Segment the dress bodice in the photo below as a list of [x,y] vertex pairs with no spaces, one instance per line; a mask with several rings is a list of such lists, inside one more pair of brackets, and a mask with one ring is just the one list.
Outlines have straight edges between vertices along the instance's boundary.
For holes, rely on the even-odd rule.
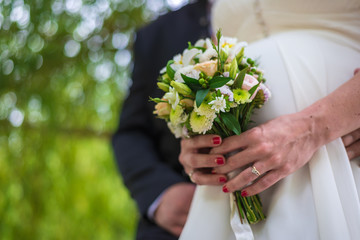
[[236,37],[241,40],[249,42],[255,41],[270,35],[286,31],[295,30],[324,30],[337,33],[359,42],[360,36],[360,0],[259,0],[217,0],[212,9],[212,22],[214,31],[221,28],[224,35]]

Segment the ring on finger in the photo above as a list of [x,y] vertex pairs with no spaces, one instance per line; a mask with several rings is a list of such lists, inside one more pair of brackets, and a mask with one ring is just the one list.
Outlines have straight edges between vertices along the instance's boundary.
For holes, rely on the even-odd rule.
[[261,175],[259,171],[254,167],[256,166],[252,166],[251,171],[251,172],[257,176],[258,177]]

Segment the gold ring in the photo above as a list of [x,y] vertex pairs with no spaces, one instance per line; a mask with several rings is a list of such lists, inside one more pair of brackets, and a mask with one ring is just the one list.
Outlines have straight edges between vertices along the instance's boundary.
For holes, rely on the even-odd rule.
[[260,176],[261,175],[259,171],[254,167],[256,166],[252,166],[251,172],[257,176]]

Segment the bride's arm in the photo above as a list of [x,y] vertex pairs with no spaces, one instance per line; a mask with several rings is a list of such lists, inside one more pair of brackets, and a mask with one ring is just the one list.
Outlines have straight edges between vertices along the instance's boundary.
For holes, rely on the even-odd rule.
[[254,166],[264,176],[255,183],[245,188],[244,187],[258,177],[251,171],[251,167],[247,168],[234,178],[224,185],[224,192],[230,192],[244,188],[242,194],[245,195],[251,195],[256,194],[268,188],[281,179],[292,173],[307,163],[318,148],[335,139],[360,128],[360,73],[357,73],[355,76],[332,93],[303,110],[297,113],[279,117],[264,124],[254,128],[238,136],[234,136],[224,139],[222,145],[212,150],[211,154],[224,154],[239,149],[243,150],[227,159],[227,164],[216,169],[217,173],[222,174],[247,165]]

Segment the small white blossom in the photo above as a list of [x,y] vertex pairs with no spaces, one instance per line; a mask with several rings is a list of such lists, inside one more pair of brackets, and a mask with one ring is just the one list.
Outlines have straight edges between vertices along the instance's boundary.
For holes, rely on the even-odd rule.
[[198,55],[202,53],[202,51],[198,49],[194,48],[192,49],[185,49],[183,53],[183,57],[182,60],[183,66],[187,66],[193,64],[193,59]]
[[200,39],[193,45],[196,47],[204,47],[205,43],[206,43],[204,39]]
[[176,110],[175,109],[178,104],[180,100],[179,94],[178,93],[174,88],[170,87],[169,88],[169,92],[167,92],[164,96],[165,99],[168,100],[168,101],[170,105],[171,103],[172,109]]
[[174,56],[173,59],[174,63],[170,65],[171,68],[175,71],[176,71],[181,68],[183,67],[182,55],[180,54],[178,54]]
[[160,70],[160,74],[162,74],[166,73],[166,66]]
[[224,95],[219,96],[221,97],[217,97],[212,101],[208,103],[213,106],[211,106],[211,109],[214,109],[218,114],[220,111],[225,112],[226,106],[226,100],[224,99]]
[[177,82],[184,83],[184,79],[183,81],[181,74],[183,74],[187,76],[195,79],[199,79],[199,77],[200,71],[195,69],[193,65],[191,65],[178,69],[175,74],[174,79]]
[[236,43],[236,45],[235,45],[230,48],[228,57],[227,62],[232,62],[233,60],[236,56],[241,50],[242,48],[247,46],[248,45],[247,42],[238,42],[240,43]]
[[167,123],[169,130],[170,128],[170,130],[175,136],[175,138],[181,138],[183,135],[183,129],[181,125],[174,125],[170,122]]
[[205,62],[211,60],[213,58],[218,56],[216,50],[212,49],[214,48],[210,48],[205,51],[205,52],[201,54],[199,58],[199,62]]
[[206,44],[206,48],[208,49],[213,48],[211,39],[210,38],[206,38],[205,40]]

